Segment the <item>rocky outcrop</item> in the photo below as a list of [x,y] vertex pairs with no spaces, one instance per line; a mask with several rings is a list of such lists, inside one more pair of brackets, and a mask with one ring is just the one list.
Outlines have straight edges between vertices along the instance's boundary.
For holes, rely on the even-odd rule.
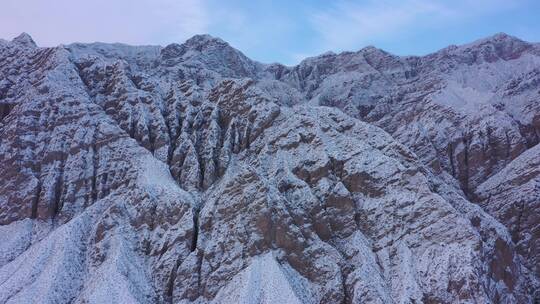
[[338,54],[329,53],[303,61],[300,65],[273,75],[277,78],[290,84],[303,92],[312,103],[341,108],[345,113],[381,127],[414,151],[423,161],[437,172],[445,171],[455,177],[461,184],[460,188],[468,194],[489,177],[499,171],[509,162],[537,142],[537,117],[538,97],[534,80],[539,62],[540,49],[535,45],[504,34],[499,34],[467,45],[450,47],[424,57],[398,57],[372,47],[366,48],[354,53],[350,52]]
[[222,40],[205,35],[193,37],[181,45],[133,47],[121,44],[76,44],[51,48],[38,48],[29,35],[24,34],[9,42],[0,40],[0,302],[5,303],[423,303],[534,303],[539,300],[539,220],[535,213],[538,201],[539,76],[540,56],[539,46],[502,34],[461,46],[452,46],[425,57],[398,57],[373,47],[339,54],[328,53],[304,61],[295,67],[255,63]]
[[[518,251],[524,259],[529,268],[537,277],[540,273],[539,265],[540,259],[540,231],[538,211],[540,200],[538,192],[540,188],[540,168],[539,160],[540,146],[536,145],[515,159],[500,172],[489,179],[479,186],[476,193],[478,204],[485,210],[507,226]],[[538,297],[538,290],[535,295]]]

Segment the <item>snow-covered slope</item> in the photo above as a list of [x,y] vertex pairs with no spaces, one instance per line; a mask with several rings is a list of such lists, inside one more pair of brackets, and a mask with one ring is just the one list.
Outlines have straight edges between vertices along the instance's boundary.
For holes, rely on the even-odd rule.
[[267,65],[253,61],[221,40],[204,34],[166,47],[95,43],[39,48],[26,33],[10,41],[0,40],[0,303],[535,303],[540,300],[539,216],[535,216],[540,194],[538,168],[540,133],[540,47],[501,33],[463,46],[452,46],[424,57],[398,57],[373,47],[339,54],[328,53],[305,60],[297,66]]

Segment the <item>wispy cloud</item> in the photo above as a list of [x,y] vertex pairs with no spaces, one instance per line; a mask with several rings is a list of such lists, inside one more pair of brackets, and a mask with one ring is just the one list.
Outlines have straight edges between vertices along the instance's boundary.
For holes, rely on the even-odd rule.
[[457,0],[453,1],[431,0],[385,0],[381,1],[371,0],[361,2],[345,0],[337,0],[332,7],[324,10],[311,12],[311,23],[321,37],[321,48],[337,50],[349,49],[363,45],[370,44],[393,38],[404,33],[435,27],[443,27],[462,20],[481,16],[506,9],[526,0],[507,1],[497,0],[481,0],[473,1]]
[[444,7],[427,1],[409,0],[393,4],[386,1],[372,1],[362,4],[357,4],[351,1],[341,1],[329,10],[322,12],[317,12],[312,15],[312,20],[315,27],[321,35],[325,45],[340,49],[347,49],[359,43],[365,43],[372,39],[385,35],[392,35],[404,30],[406,26],[412,25],[417,18],[430,14],[446,15],[450,12]]
[[10,38],[23,31],[29,32],[39,44],[48,46],[77,41],[87,42],[91,41],[122,42],[136,44],[164,43],[175,41],[181,41],[194,34],[207,32],[208,23],[207,10],[205,1],[195,0],[99,0],[85,1],[63,0],[3,0],[0,11],[0,37]]
[[[296,1],[256,1],[234,0],[227,1],[209,0],[208,2],[212,8],[209,12],[210,16],[210,34],[220,37],[250,56],[257,54],[269,58],[273,56],[281,62],[287,61],[289,52],[296,47],[295,43],[300,43],[305,37],[299,37],[298,33],[306,24],[306,16],[299,10],[295,10]],[[260,61],[261,58],[254,57]]]
[[453,43],[462,43],[501,31],[537,41],[539,36],[537,12],[540,8],[539,0],[332,0],[262,0],[258,1],[244,0],[27,0],[0,0],[0,38],[12,38],[25,30],[42,46],[53,46],[61,43],[102,41],[107,42],[122,42],[130,44],[158,44],[163,45],[174,42],[181,42],[195,34],[206,33],[222,38],[245,53],[250,57],[265,62],[281,62],[287,64],[296,64],[302,59],[329,51],[355,50],[367,45],[373,45],[401,55],[412,54],[424,54]]
[[155,29],[155,32],[150,34],[155,37],[159,37],[166,42],[180,42],[196,34],[202,34],[207,33],[211,22],[211,18],[206,1],[198,0],[145,0],[149,9],[152,11],[154,19],[158,25]]

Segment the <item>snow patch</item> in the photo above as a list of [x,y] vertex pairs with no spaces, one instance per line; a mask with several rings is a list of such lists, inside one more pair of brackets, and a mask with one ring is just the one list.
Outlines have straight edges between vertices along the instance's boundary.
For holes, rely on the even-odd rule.
[[483,92],[473,88],[458,83],[450,80],[445,88],[433,96],[433,100],[438,104],[449,107],[459,112],[467,114],[477,113],[483,107],[489,104],[489,100],[493,97],[494,94],[490,92]]
[[158,197],[163,200],[178,200],[179,198],[183,201],[193,201],[191,195],[187,192],[180,188],[171,175],[166,164],[156,159],[150,155],[145,155],[138,160],[139,171],[138,183],[144,187],[152,195],[157,198]]
[[294,286],[302,286],[301,277],[288,277],[286,273],[274,257],[272,253],[268,253],[261,256],[254,258],[249,266],[235,276],[214,298],[213,303],[264,304],[277,303],[286,303],[293,304],[312,303],[306,295],[302,296],[295,290]]

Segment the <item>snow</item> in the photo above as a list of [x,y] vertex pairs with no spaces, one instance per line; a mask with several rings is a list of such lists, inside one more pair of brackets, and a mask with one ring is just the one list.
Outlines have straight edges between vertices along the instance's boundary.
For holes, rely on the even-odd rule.
[[108,257],[98,268],[92,271],[90,279],[86,281],[84,289],[78,298],[89,304],[114,303],[152,303],[156,296],[152,286],[150,277],[145,273],[143,265],[143,259],[139,257],[127,238],[130,234],[126,234],[112,233],[108,243]]
[[435,102],[442,105],[450,107],[457,111],[467,114],[472,113],[478,113],[484,107],[489,104],[489,100],[495,95],[491,92],[483,92],[470,87],[465,86],[449,79],[445,88],[437,93],[432,97]]
[[294,286],[290,281],[298,280],[298,278],[292,277],[288,277],[287,275],[271,252],[256,257],[251,260],[251,264],[234,277],[227,285],[218,292],[212,303],[227,303],[250,304],[267,304],[282,303],[295,304],[312,303],[298,296],[299,292],[295,290]]
[[192,197],[191,194],[181,189],[171,175],[167,165],[148,154],[145,154],[136,161],[139,167],[138,172],[138,184],[145,188],[149,193],[155,197],[160,197],[161,200],[168,201],[178,200],[179,199],[183,201],[191,201]]
[[[477,188],[477,193],[482,193],[486,194],[490,192],[495,192],[498,187],[505,189],[509,189],[516,186],[519,186],[533,190],[537,186],[537,177],[540,176],[540,144],[537,145],[525,151],[511,162],[502,170],[488,179]],[[529,195],[526,193],[516,193],[515,196],[525,195]]]
[[[49,49],[47,57],[35,50],[5,65],[1,72],[12,75],[0,84],[5,102],[30,105],[44,100],[59,107],[47,108],[29,128],[18,118],[31,119],[36,107],[18,107],[5,125],[10,127],[0,149],[6,156],[22,159],[33,183],[19,181],[17,171],[7,178],[22,194],[0,207],[31,200],[39,179],[48,195],[55,192],[42,172],[60,173],[58,152],[67,152],[66,140],[70,138],[68,155],[61,175],[66,183],[59,188],[77,191],[79,203],[66,198],[62,211],[73,210],[72,217],[56,226],[37,220],[24,219],[0,227],[0,303],[109,303],[160,303],[165,287],[158,284],[167,280],[185,256],[202,258],[199,269],[191,268],[201,281],[211,277],[220,284],[206,287],[214,300],[201,293],[194,302],[235,303],[317,303],[324,296],[345,296],[342,289],[346,284],[353,302],[371,297],[383,303],[421,302],[425,294],[440,296],[447,302],[467,292],[472,297],[483,297],[486,291],[469,289],[458,295],[447,288],[452,279],[468,284],[491,284],[492,274],[483,270],[496,264],[491,255],[499,254],[491,245],[500,238],[511,245],[506,227],[465,198],[458,182],[446,170],[436,176],[426,166],[426,159],[440,161],[464,151],[463,134],[472,126],[516,146],[521,138],[515,120],[529,124],[533,119],[537,97],[535,77],[511,98],[503,94],[508,81],[540,67],[540,56],[531,52],[510,60],[469,56],[482,44],[508,38],[500,35],[470,45],[450,48],[430,57],[408,58],[393,56],[372,47],[355,53],[325,54],[305,60],[297,67],[268,66],[254,62],[221,40],[208,36],[197,36],[182,45],[133,47],[121,44],[75,44]],[[519,197],[537,193],[536,146],[515,159],[497,159],[492,169],[469,153],[479,170],[467,165],[467,178],[485,181],[477,190],[480,194],[495,192],[504,184],[523,182],[523,168],[534,165]],[[303,252],[292,253],[272,239],[254,254],[248,241],[261,241],[269,234],[241,237],[238,242],[228,242],[260,215],[242,211],[256,193],[270,193],[260,200],[277,212],[272,222],[290,225],[291,243],[301,242]],[[355,201],[343,214],[333,215],[337,207],[327,208],[325,201],[332,188],[344,202]],[[309,280],[287,263],[289,255],[298,255],[316,274]],[[174,166],[168,163],[173,146],[192,145],[187,158],[179,157]],[[179,289],[188,286],[184,268],[174,282],[173,297],[185,296]],[[18,142],[37,142],[36,129],[43,141],[37,149],[16,150]],[[85,184],[110,198],[88,202],[80,198],[92,194]],[[333,222],[325,236],[312,227],[325,221]],[[470,146],[490,145],[493,139],[475,136]],[[76,151],[89,149],[101,150],[77,159]],[[229,183],[249,166],[245,181]],[[226,79],[234,90],[212,87]],[[207,142],[205,114],[213,117]],[[229,262],[237,268],[225,275],[211,268],[231,269]],[[218,151],[228,160],[215,168]],[[498,295],[512,296],[499,281]],[[95,160],[94,166],[80,167],[81,159]],[[197,130],[178,137],[180,126]],[[135,121],[140,134],[130,135],[130,124]],[[480,218],[478,228],[470,224],[472,218]],[[230,142],[218,136],[223,133],[233,136]],[[85,130],[97,120],[96,132]],[[199,104],[211,105],[207,114]],[[70,126],[80,131],[68,136]],[[233,199],[209,200],[228,195]],[[42,58],[38,67],[31,58]],[[85,106],[67,106],[80,101]],[[198,187],[203,176],[206,187]],[[100,239],[92,238],[100,228]],[[198,215],[191,207],[203,209]],[[344,266],[350,271],[342,278]],[[121,195],[111,197],[109,190]],[[516,261],[522,258],[511,252]]]
[[0,226],[0,268],[6,264],[18,256],[30,246],[32,234],[32,220],[28,219],[25,219],[21,221],[14,222],[8,225]]
[[86,247],[85,240],[90,229],[88,213],[85,213],[54,231],[41,241],[33,245],[14,260],[0,268],[0,303],[51,303],[64,302],[75,297],[83,283],[84,273],[84,259]]

